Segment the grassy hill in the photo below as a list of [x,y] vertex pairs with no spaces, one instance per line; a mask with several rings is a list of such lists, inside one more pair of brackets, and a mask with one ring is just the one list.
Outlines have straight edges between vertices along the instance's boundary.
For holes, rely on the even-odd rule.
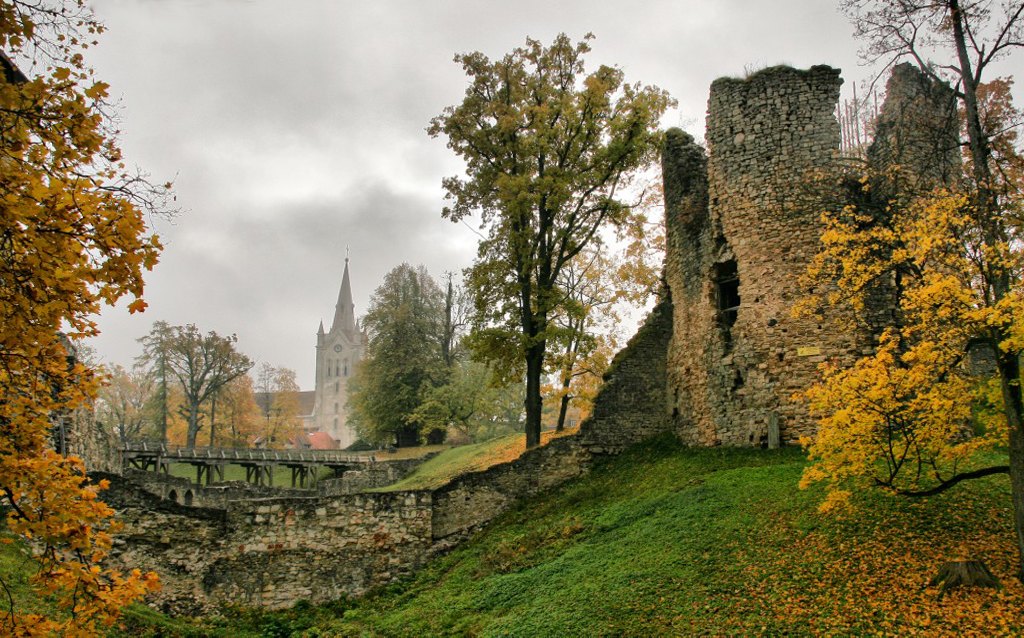
[[[439,487],[447,483],[457,476],[470,472],[481,471],[498,464],[512,461],[522,455],[526,448],[525,434],[512,434],[478,443],[451,448],[425,462],[406,478],[398,482],[373,491],[393,491],[431,489]],[[541,434],[541,446],[555,438],[574,434],[578,431],[574,429],[561,432],[548,431]]]
[[[1015,559],[1007,478],[976,480],[928,501],[908,501],[875,493],[861,498],[858,513],[840,518],[816,513],[820,493],[795,488],[805,461],[799,450],[684,449],[664,438],[599,465],[591,475],[509,511],[475,539],[434,562],[413,579],[358,600],[273,614],[231,609],[226,617],[195,622],[167,621],[150,612],[132,611],[122,635],[321,636],[458,636],[839,635],[1024,635],[1024,587],[1012,577]],[[956,590],[941,600],[927,583],[941,562],[964,557],[984,559],[1004,584],[1003,590]]]
[[[1024,632],[1024,589],[1012,576],[1015,561],[1008,480],[1003,476],[976,481],[929,501],[908,501],[874,494],[861,498],[858,513],[844,517],[818,515],[819,493],[796,488],[805,461],[800,451],[687,450],[664,438],[600,465],[590,476],[511,510],[471,542],[432,563],[414,579],[357,601],[341,601],[330,608],[306,607],[284,614],[234,613],[231,619],[207,623],[201,631],[243,635],[286,636],[303,631],[311,636],[609,636],[760,634],[1019,635]],[[938,601],[936,589],[926,586],[940,562],[965,557],[984,559],[1006,587],[1001,590],[959,590]]]
[[[339,618],[318,624],[327,635],[387,635],[574,636],[771,634],[1009,635],[1024,633],[1024,588],[1012,578],[1015,557],[1006,477],[980,481],[928,501],[907,501],[874,493],[861,500],[858,514],[841,518],[817,514],[820,493],[795,488],[805,461],[799,450],[766,451],[717,449],[687,450],[663,439],[600,466],[591,476],[508,513],[475,540],[433,564],[412,581],[366,598]],[[937,590],[925,586],[940,562],[962,557],[983,558],[1006,585],[1002,591],[981,590],[958,592],[937,601]]]

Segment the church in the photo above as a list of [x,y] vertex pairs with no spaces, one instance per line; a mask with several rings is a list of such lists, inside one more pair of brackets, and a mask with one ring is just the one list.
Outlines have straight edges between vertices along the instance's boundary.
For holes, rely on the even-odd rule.
[[342,281],[331,327],[325,332],[322,319],[317,332],[316,351],[315,386],[312,414],[305,418],[305,429],[308,435],[317,432],[328,434],[342,450],[356,442],[357,436],[354,429],[347,422],[347,383],[354,370],[356,363],[364,356],[368,336],[360,327],[355,317],[348,262],[346,257]]

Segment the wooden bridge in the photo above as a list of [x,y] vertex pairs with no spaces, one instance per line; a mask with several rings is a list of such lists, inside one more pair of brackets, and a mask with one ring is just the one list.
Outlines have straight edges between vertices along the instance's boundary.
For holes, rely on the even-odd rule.
[[331,469],[335,476],[340,476],[346,471],[357,469],[376,463],[374,456],[356,455],[333,450],[278,450],[172,446],[155,443],[128,443],[121,451],[125,464],[146,471],[157,471],[169,476],[171,463],[186,463],[196,468],[196,483],[201,485],[224,480],[224,466],[237,465],[246,469],[246,482],[256,485],[273,485],[274,468],[280,466],[291,469],[291,487],[305,487],[320,467]]

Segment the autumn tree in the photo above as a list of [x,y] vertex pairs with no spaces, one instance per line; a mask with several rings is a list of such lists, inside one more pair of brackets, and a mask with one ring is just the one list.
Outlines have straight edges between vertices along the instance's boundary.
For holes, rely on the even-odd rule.
[[203,404],[213,397],[224,386],[249,371],[253,364],[249,358],[235,349],[236,335],[222,336],[213,331],[203,335],[193,323],[182,326],[172,326],[166,344],[166,364],[172,376],[176,379],[184,397],[184,407],[187,423],[185,446],[194,448],[201,425],[201,411]]
[[126,170],[108,119],[107,85],[95,78],[82,53],[104,29],[82,1],[0,2],[0,199],[4,204],[0,222],[0,491],[9,530],[27,543],[39,567],[32,581],[41,591],[55,594],[60,613],[50,616],[22,612],[6,596],[0,624],[7,635],[92,635],[115,618],[119,607],[143,593],[148,577],[118,574],[101,565],[111,546],[111,509],[96,498],[103,485],[89,485],[81,460],[60,456],[50,446],[51,423],[61,415],[86,406],[95,396],[98,382],[93,370],[70,355],[74,344],[97,333],[94,317],[103,306],[127,297],[131,312],[142,310],[143,274],[156,263],[161,244],[146,228],[144,211],[161,209],[161,191]]
[[247,375],[241,375],[226,385],[220,392],[219,410],[221,427],[218,445],[239,448],[247,448],[258,433],[262,425],[262,416],[255,397],[252,379]]
[[277,367],[265,362],[260,367],[256,376],[256,399],[263,416],[259,436],[268,448],[282,447],[301,430],[299,398],[299,388],[294,370],[283,367]]
[[[808,392],[812,408],[821,418],[820,432],[809,447],[814,462],[803,481],[826,480],[831,486],[828,505],[842,499],[849,486],[866,479],[901,494],[924,495],[939,492],[969,478],[1009,472],[1021,571],[1024,578],[1024,442],[1019,361],[1024,348],[1022,315],[1021,174],[1008,169],[1007,160],[1020,154],[1019,142],[1005,110],[1001,119],[987,104],[984,75],[994,61],[1022,44],[1022,2],[997,6],[987,2],[901,0],[845,3],[870,58],[888,64],[909,57],[935,80],[949,79],[963,111],[964,174],[938,190],[892,193],[882,202],[870,188],[858,189],[850,206],[826,216],[823,250],[812,267],[812,275],[835,291],[825,297],[859,310],[866,306],[865,297],[879,281],[892,293],[893,321],[881,334],[876,352],[848,366],[829,367],[822,382]],[[991,386],[967,373],[966,360],[972,352],[989,352],[995,360]],[[970,464],[974,451],[1008,443],[1008,465],[978,468]]]
[[442,214],[454,222],[479,213],[486,237],[480,242],[476,261],[468,273],[467,286],[473,296],[479,327],[472,346],[508,380],[526,374],[526,446],[539,445],[542,407],[541,384],[553,314],[558,303],[557,283],[565,266],[607,227],[623,225],[633,212],[623,195],[630,192],[631,178],[655,159],[659,142],[658,120],[672,101],[663,90],[626,83],[621,69],[605,66],[586,74],[583,57],[590,51],[591,34],[575,44],[563,33],[548,47],[533,39],[495,62],[478,52],[455,56],[471,80],[463,101],[434,118],[427,129],[430,136],[447,136],[448,146],[466,162],[466,177],[449,177],[443,183],[449,204]]
[[122,445],[145,436],[151,428],[152,424],[150,406],[154,388],[154,381],[151,375],[139,369],[127,370],[123,366],[115,365],[108,371],[96,403],[96,417],[98,421],[115,432]]
[[419,442],[422,424],[414,415],[427,388],[442,384],[449,373],[442,354],[445,332],[445,294],[424,268],[403,264],[391,270],[371,297],[368,312],[362,323],[369,333],[365,357],[358,365],[349,385],[350,419],[362,439],[372,443],[394,443],[400,446],[414,445]]
[[560,432],[564,427],[570,404],[576,404],[584,418],[589,413],[591,403],[622,336],[619,332],[625,310],[644,306],[659,283],[660,262],[652,258],[662,254],[651,242],[659,233],[634,228],[629,242],[619,251],[617,246],[596,242],[576,255],[563,269],[555,288],[561,297],[552,314],[548,368],[555,378],[553,383],[546,386],[545,399],[556,401],[558,405],[554,428]]

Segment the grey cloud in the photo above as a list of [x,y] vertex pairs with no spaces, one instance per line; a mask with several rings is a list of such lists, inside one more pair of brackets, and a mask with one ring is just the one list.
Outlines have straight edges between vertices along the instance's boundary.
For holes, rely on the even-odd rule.
[[590,30],[597,35],[589,64],[618,64],[629,80],[660,85],[680,100],[679,110],[665,119],[671,124],[693,122],[692,132],[700,135],[709,82],[719,75],[742,75],[745,65],[785,62],[803,66],[823,62],[846,66],[848,79],[857,72],[849,27],[828,1],[660,0],[639,3],[529,0],[507,3],[454,0],[303,1],[95,0],[96,11],[109,28],[90,58],[98,73],[122,99],[125,155],[161,180],[177,177],[178,204],[189,211],[174,224],[159,227],[168,245],[158,269],[146,280],[151,312],[130,318],[122,309],[104,312],[97,348],[112,361],[128,362],[137,349],[134,342],[156,318],[239,334],[241,347],[252,357],[295,368],[302,386],[311,385],[313,335],[319,318],[330,318],[340,282],[346,246],[350,246],[355,299],[359,313],[387,270],[400,262],[423,263],[436,275],[468,265],[476,253],[473,231],[441,219],[441,177],[457,173],[461,166],[441,140],[432,140],[423,132],[430,118],[461,99],[467,82],[453,55],[478,49],[495,59],[532,37],[545,41],[562,31],[577,39]]

